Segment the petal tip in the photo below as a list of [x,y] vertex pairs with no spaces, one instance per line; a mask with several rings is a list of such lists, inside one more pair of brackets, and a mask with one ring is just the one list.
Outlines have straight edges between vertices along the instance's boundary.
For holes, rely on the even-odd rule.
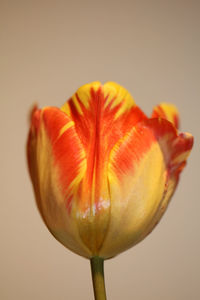
[[159,117],[167,120],[170,122],[178,129],[180,124],[179,113],[177,108],[174,104],[165,102],[162,102],[154,108],[152,114],[152,118],[159,118]]

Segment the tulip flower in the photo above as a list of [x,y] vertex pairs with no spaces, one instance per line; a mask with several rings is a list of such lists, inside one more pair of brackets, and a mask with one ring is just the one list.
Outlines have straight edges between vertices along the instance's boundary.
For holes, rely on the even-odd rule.
[[137,106],[128,91],[116,83],[108,82],[103,85],[99,82],[94,82],[83,86],[60,108],[54,107],[34,108],[32,112],[28,144],[28,165],[38,207],[45,224],[56,239],[72,251],[91,260],[96,299],[105,299],[102,276],[103,272],[103,260],[113,257],[135,245],[146,237],[158,223],[166,209],[179,181],[179,176],[186,163],[187,158],[193,145],[193,138],[189,133],[178,133],[179,119],[177,109],[172,104],[162,103],[155,108],[150,118]]

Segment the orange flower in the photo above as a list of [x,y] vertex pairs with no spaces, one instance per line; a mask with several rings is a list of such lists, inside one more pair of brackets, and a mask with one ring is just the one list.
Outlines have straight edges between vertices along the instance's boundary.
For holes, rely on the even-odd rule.
[[151,119],[147,117],[135,103],[129,92],[116,83],[110,82],[103,85],[97,81],[83,86],[60,108],[48,107],[41,109],[34,108],[32,113],[30,131],[28,141],[28,157],[29,169],[39,210],[45,223],[52,234],[65,246],[74,252],[88,258],[98,256],[105,259],[112,257],[136,244],[151,232],[162,216],[177,185],[179,177],[193,144],[193,138],[189,133],[177,133],[178,119],[178,112],[174,106],[166,103],[161,104],[154,109]]

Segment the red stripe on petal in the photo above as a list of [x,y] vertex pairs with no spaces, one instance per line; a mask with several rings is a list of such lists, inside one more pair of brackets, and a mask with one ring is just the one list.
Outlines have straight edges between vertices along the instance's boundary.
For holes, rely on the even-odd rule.
[[39,129],[40,123],[40,119],[41,109],[38,109],[37,105],[34,105],[30,113],[30,120],[31,126],[31,130],[35,131],[37,133]]
[[144,122],[145,126],[151,129],[155,137],[159,144],[164,156],[166,164],[168,169],[171,174],[176,172],[177,176],[181,171],[185,165],[186,160],[193,145],[193,138],[190,134],[182,133],[178,134],[176,129],[171,123],[164,119],[150,119]]
[[36,171],[35,170],[36,166],[35,157],[35,150],[37,142],[37,136],[39,131],[40,125],[40,120],[41,110],[36,107],[38,106],[34,105],[30,113],[30,127],[27,144],[27,152],[28,166],[31,177],[33,181],[36,179],[34,179]]
[[133,172],[135,165],[138,165],[141,159],[150,148],[152,144],[157,140],[155,138],[150,129],[144,127],[140,123],[134,127],[131,132],[124,136],[124,138],[120,140],[115,146],[111,152],[112,167],[119,180],[127,173],[131,170]]
[[146,117],[139,107],[133,105],[129,110],[125,110],[118,118],[115,118],[122,105],[122,102],[116,105],[113,105],[115,101],[115,97],[107,102],[109,95],[110,94],[104,95],[104,91],[102,86],[97,90],[91,89],[89,95],[87,106],[84,105],[82,101],[76,93],[76,101],[78,102],[78,106],[82,113],[80,114],[76,104],[72,99],[68,102],[70,109],[70,114],[75,123],[77,133],[86,151],[88,164],[88,175],[92,181],[94,170],[94,168],[98,168],[97,173],[101,177],[100,173],[108,158],[110,151],[118,140],[131,130],[135,124],[142,120],[146,119]]
[[43,120],[46,132],[50,140],[53,153],[53,157],[55,165],[58,166],[60,175],[59,177],[62,190],[66,197],[66,204],[70,212],[71,203],[72,199],[71,197],[73,189],[77,187],[81,180],[80,173],[83,169],[84,155],[84,151],[79,139],[76,133],[74,126],[69,126],[61,135],[61,130],[71,122],[72,122],[70,118],[58,109],[52,107],[44,109],[43,114]]

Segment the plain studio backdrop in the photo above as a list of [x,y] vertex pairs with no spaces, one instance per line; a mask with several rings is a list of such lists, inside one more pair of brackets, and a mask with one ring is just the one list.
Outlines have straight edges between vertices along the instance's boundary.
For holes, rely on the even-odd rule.
[[195,138],[195,144],[175,194],[167,211],[160,223],[144,241],[113,259],[105,262],[106,282],[108,299],[173,300],[193,300],[200,299],[200,259],[200,203],[199,198],[200,184],[199,180],[200,158],[200,124],[199,120],[200,108],[200,2],[192,0],[154,1],[131,0],[115,1],[42,1],[20,1],[0,0],[1,59],[0,65],[1,79],[0,97],[1,127],[0,141],[1,145],[0,166],[1,197],[0,204],[0,300],[40,300],[93,299],[93,294],[89,262],[66,249],[51,236],[41,219],[36,207],[26,164],[25,149],[28,127],[28,114],[33,103],[37,101],[40,106],[60,106],[83,84],[97,80],[102,82],[115,81],[127,88],[137,103],[149,116],[154,105],[162,101],[172,102],[179,108],[181,119],[181,130],[191,132]]

